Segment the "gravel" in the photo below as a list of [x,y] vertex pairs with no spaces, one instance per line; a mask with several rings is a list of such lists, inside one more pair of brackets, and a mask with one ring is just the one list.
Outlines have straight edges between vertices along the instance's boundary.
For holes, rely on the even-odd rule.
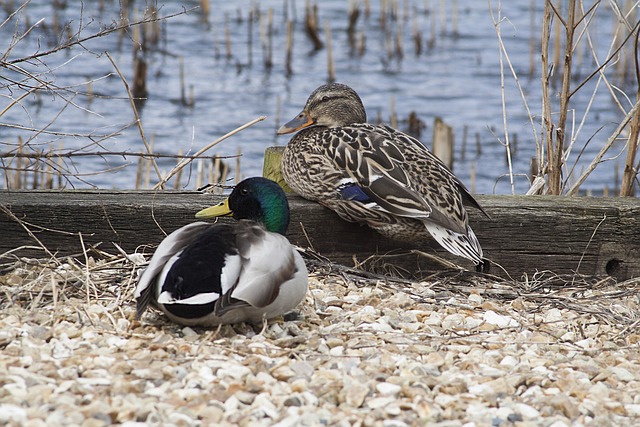
[[154,311],[135,322],[132,295],[139,267],[145,262],[141,255],[112,255],[101,253],[98,261],[87,255],[77,259],[19,260],[3,264],[0,274],[0,425],[17,426],[286,426],[372,426],[395,427],[415,425],[446,426],[640,426],[639,279],[620,283],[608,278],[562,277],[543,271],[526,280],[510,281],[460,272],[441,273],[420,281],[391,279],[309,259],[310,292],[296,314],[261,325],[233,325],[211,330],[186,328],[168,322],[162,314]]

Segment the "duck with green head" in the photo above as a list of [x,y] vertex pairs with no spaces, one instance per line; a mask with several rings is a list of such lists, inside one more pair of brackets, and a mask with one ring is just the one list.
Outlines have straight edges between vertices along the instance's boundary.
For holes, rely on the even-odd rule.
[[352,88],[337,82],[320,86],[310,95],[302,112],[278,130],[278,134],[296,133],[285,148],[282,161],[282,173],[287,184],[302,197],[316,201],[334,211],[344,220],[366,224],[386,237],[406,241],[417,241],[432,238],[452,254],[469,259],[481,269],[484,265],[482,248],[469,224],[465,203],[484,211],[459,179],[417,139],[390,127],[368,124],[365,110],[360,98]]
[[226,200],[217,205],[198,212],[195,216],[200,219],[232,215],[238,222],[215,224],[196,222],[180,228],[169,235],[160,243],[147,268],[140,277],[134,296],[137,300],[137,318],[141,317],[150,304],[164,312],[171,321],[188,326],[211,326],[243,322],[258,323],[293,310],[305,297],[308,287],[307,269],[301,256],[284,236],[289,223],[289,208],[286,196],[277,184],[265,178],[249,178],[238,184]]

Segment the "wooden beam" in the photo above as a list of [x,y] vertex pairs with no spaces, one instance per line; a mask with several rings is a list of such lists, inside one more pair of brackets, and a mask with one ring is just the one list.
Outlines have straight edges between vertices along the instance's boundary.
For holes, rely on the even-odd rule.
[[[491,267],[491,273],[516,278],[545,270],[561,274],[577,272],[587,275],[611,275],[622,280],[640,275],[640,202],[634,198],[575,198],[544,196],[476,196],[493,219],[488,219],[474,209],[469,209],[470,222],[482,245],[487,258],[498,264]],[[20,247],[39,245],[26,228],[50,251],[62,256],[82,252],[80,233],[86,246],[100,244],[102,250],[114,253],[113,242],[130,252],[143,245],[157,245],[164,235],[194,220],[194,213],[202,208],[220,201],[222,197],[193,192],[111,191],[30,191],[0,191],[0,264],[12,257],[6,253]],[[288,236],[293,243],[304,248],[309,247],[333,261],[349,265],[369,259],[369,267],[374,265],[403,269],[412,273],[424,273],[443,268],[409,250],[414,249],[440,256],[468,268],[473,267],[462,259],[450,256],[432,241],[411,245],[386,239],[366,227],[342,221],[332,212],[316,204],[292,195],[290,201],[292,216]],[[24,248],[11,253],[20,256],[44,257],[43,251]],[[374,254],[399,254],[405,255],[370,259]]]

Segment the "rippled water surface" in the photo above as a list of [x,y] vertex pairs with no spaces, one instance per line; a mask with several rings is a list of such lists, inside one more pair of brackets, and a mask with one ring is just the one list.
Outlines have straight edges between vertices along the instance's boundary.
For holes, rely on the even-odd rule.
[[[263,150],[269,145],[285,145],[290,136],[275,137],[277,127],[299,112],[311,91],[327,80],[327,50],[315,51],[304,31],[304,1],[212,1],[208,23],[197,9],[162,22],[160,43],[143,53],[148,67],[148,99],[139,109],[143,130],[155,151],[170,154],[194,152],[234,128],[264,114],[267,119],[221,143],[208,154],[233,155],[241,151],[241,176],[261,174]],[[370,0],[370,16],[361,15],[355,31],[365,37],[365,51],[361,54],[350,46],[346,29],[349,1],[318,1],[322,40],[326,22],[330,24],[336,80],[351,85],[362,97],[371,122],[380,119],[388,123],[393,109],[403,130],[412,111],[427,125],[420,138],[430,147],[433,120],[437,115],[453,127],[456,142],[454,172],[477,193],[509,193],[503,126],[499,45],[487,1],[459,1],[455,27],[450,2],[399,1],[397,20],[388,17],[386,33],[381,27],[381,1]],[[42,73],[55,86],[20,100],[0,117],[2,152],[14,150],[19,136],[29,143],[25,151],[54,149],[96,151],[135,152],[145,151],[124,86],[105,52],[109,53],[129,83],[133,77],[134,29],[88,40],[81,45],[35,60],[15,63],[33,74]],[[55,12],[49,1],[34,0],[0,29],[3,52],[9,48],[11,37],[44,18],[6,57],[10,61],[53,48],[62,36],[54,34],[54,19],[87,37],[120,20],[119,2],[105,0],[103,10],[97,1],[67,2],[67,7]],[[500,31],[539,131],[540,91],[539,64],[530,75],[532,34],[536,42],[535,58],[538,63],[542,2],[502,1]],[[130,156],[87,156],[67,160],[66,166],[84,181],[71,180],[75,187],[132,188],[135,182],[137,158]],[[513,78],[505,64],[505,86],[508,132],[518,137],[514,163],[516,192],[527,191],[530,159],[535,153],[535,135]],[[591,160],[623,117],[603,84],[599,86],[570,158],[571,164],[590,138],[575,174]],[[600,19],[589,28],[600,62],[605,59],[613,29],[611,14],[601,6]],[[613,185],[616,159],[600,166],[583,187],[597,190]],[[595,80],[579,91],[572,101],[576,113],[568,132],[576,132],[595,86]],[[3,70],[2,110],[23,93],[5,79],[21,79],[18,73]],[[200,2],[168,0],[158,4],[160,17],[196,7]],[[295,20],[292,75],[285,75],[287,19]],[[272,13],[272,68],[265,67],[261,33],[268,33],[268,13]],[[575,74],[585,77],[595,68],[587,48],[581,48]],[[180,63],[184,62],[186,89],[193,92],[193,107],[181,104]],[[412,36],[415,27],[421,32],[422,52],[416,55]],[[193,170],[182,177],[182,187],[194,188]],[[172,158],[158,161],[163,174],[176,163]],[[132,17],[144,14],[143,2],[136,2]],[[402,57],[397,53],[396,33],[402,34]],[[262,17],[249,24],[249,10]],[[46,130],[37,135],[21,127]],[[492,2],[494,18],[498,19],[497,2]],[[88,80],[93,97],[86,97]],[[226,33],[231,56],[226,56]]]

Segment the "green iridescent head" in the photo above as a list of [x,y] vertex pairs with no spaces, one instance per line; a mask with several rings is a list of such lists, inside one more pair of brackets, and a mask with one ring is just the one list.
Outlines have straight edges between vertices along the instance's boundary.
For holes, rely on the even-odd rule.
[[244,180],[235,187],[228,199],[215,206],[202,210],[196,214],[196,218],[207,218],[232,215],[236,219],[248,219],[263,224],[268,231],[280,233],[284,235],[288,226],[290,217],[288,201],[284,192],[278,184],[268,179],[260,177],[252,177]]

